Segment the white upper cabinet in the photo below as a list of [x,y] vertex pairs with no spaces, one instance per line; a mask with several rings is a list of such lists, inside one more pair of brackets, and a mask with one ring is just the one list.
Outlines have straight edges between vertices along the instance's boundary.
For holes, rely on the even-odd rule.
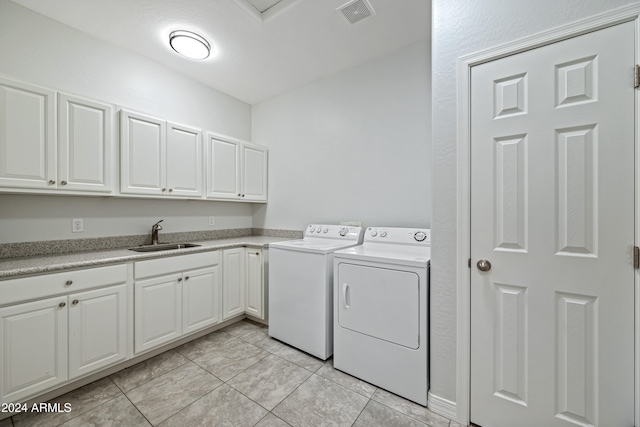
[[244,200],[251,201],[267,201],[267,147],[242,142],[242,191],[241,196]]
[[121,192],[131,194],[181,196],[200,198],[202,194],[202,150],[201,133],[199,129],[167,122],[163,120],[121,109]]
[[208,159],[207,166],[207,197],[225,199],[237,199],[241,197],[240,176],[240,143],[241,142],[216,136],[212,134],[208,134],[207,139],[207,153]]
[[166,170],[167,182],[167,191],[172,195],[196,197],[201,197],[203,193],[202,168],[203,168],[201,130],[173,123],[167,123],[167,146],[166,150],[167,160]]
[[[0,78],[0,166],[0,186],[10,188],[41,189],[61,191],[111,192],[111,160],[113,153],[113,107],[107,104],[62,93],[58,93],[58,101],[56,106],[56,92],[30,85]],[[56,135],[56,120],[58,131]]]
[[57,184],[59,189],[85,191],[112,192],[111,177],[111,164],[113,152],[113,109],[111,105],[60,93],[58,100],[58,175]]
[[207,198],[263,202],[267,202],[267,148],[257,145],[232,139],[209,133],[207,137]]
[[0,186],[9,187],[45,189],[55,187],[57,178],[55,128],[55,92],[50,90],[6,79],[0,79]]
[[121,110],[120,124],[121,142],[120,150],[121,158],[121,193],[160,195],[166,192],[166,122],[162,120],[129,111]]

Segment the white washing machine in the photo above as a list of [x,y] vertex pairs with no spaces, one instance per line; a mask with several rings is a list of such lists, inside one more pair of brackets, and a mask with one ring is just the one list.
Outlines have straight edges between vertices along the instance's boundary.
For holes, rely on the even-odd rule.
[[372,227],[366,230],[363,245],[334,252],[334,367],[349,374],[425,406],[427,402],[428,380],[428,305],[430,253],[430,229]]
[[362,241],[362,227],[326,225],[308,225],[303,239],[269,244],[269,335],[308,353],[324,360],[333,354],[333,253],[337,250],[359,245]]

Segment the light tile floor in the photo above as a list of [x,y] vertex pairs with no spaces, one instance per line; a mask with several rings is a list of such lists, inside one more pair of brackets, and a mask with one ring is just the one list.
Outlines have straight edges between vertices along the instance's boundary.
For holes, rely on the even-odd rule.
[[269,337],[267,327],[247,320],[243,320],[55,399],[54,403],[71,403],[71,413],[20,414],[0,422],[0,427],[45,426],[202,426],[245,426],[268,427],[289,426],[426,427],[462,427],[418,405],[337,370],[333,368],[332,359],[324,362]]

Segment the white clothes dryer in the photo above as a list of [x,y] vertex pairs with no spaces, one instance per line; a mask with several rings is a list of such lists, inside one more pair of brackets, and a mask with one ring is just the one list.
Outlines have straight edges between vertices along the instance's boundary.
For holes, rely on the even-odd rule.
[[308,225],[303,239],[269,244],[269,335],[321,359],[325,360],[333,354],[333,251],[361,244],[363,231],[361,227],[330,225]]
[[425,406],[427,402],[428,380],[428,305],[430,254],[430,229],[372,227],[366,230],[363,245],[334,252],[334,367],[349,374]]

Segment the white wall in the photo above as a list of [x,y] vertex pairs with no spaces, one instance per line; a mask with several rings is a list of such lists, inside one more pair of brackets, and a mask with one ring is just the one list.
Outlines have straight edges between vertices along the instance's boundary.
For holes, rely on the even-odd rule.
[[[7,0],[0,0],[0,74],[28,82],[101,100],[177,122],[247,140],[251,140],[251,109],[250,105],[200,84],[145,58],[101,41],[36,13]],[[162,201],[111,199],[87,197],[13,196],[0,194],[0,243],[22,241],[93,237],[103,235],[143,234],[156,219],[165,217],[164,230],[187,231],[209,229],[205,216],[221,214],[221,220],[216,223],[215,229],[251,227],[252,206],[236,203]],[[85,218],[85,234],[71,234],[71,218]]]
[[319,81],[255,105],[252,116],[254,142],[269,146],[269,204],[254,207],[254,227],[300,229],[311,223],[337,223],[341,221],[361,221],[364,226],[430,226],[431,157],[430,118],[430,46],[425,42],[415,44],[340,74]]
[[[489,3],[482,0],[457,1],[445,0],[433,0],[432,54],[433,58],[433,174],[437,179],[433,188],[433,228],[431,283],[431,394],[456,402],[456,196],[456,110],[456,58],[472,53],[630,3],[628,0],[543,0],[531,1],[493,0]],[[466,257],[457,262],[467,262]]]

